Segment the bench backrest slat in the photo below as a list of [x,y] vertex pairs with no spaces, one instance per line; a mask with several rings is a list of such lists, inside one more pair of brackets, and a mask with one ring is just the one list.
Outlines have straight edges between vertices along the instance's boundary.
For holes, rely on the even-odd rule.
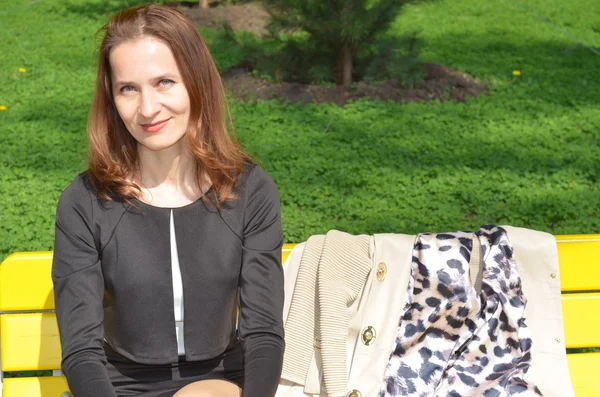
[[[5,259],[0,268],[0,311],[49,310],[54,309],[54,300],[50,275],[51,267],[52,252],[38,252],[34,253],[20,253],[11,255]],[[556,236],[558,244],[559,260],[561,271],[561,290],[566,291],[579,291],[600,290],[600,235],[571,236]],[[293,244],[285,244],[282,256],[284,260],[294,246]],[[28,280],[25,285],[22,280]]]
[[562,291],[581,291],[600,290],[600,235],[566,235],[564,236],[555,236],[557,241]]
[[566,347],[573,348],[600,347],[600,316],[600,293],[584,293],[580,294],[562,294],[563,317]]
[[[3,314],[0,318],[0,324],[2,336],[2,371],[19,371],[44,369],[55,370],[60,368],[60,342],[54,313],[28,313],[26,314]],[[600,313],[600,294],[576,294],[572,295],[563,295],[563,311],[565,326],[565,341],[568,348],[575,348],[600,346],[600,318],[589,313]]]
[[571,354],[567,355],[567,359],[569,368],[569,372],[571,380],[576,397],[600,397],[600,378],[599,373],[600,353],[584,353],[582,354]]
[[[19,253],[8,256],[0,267],[0,311],[43,310],[50,310],[54,308],[54,300],[50,275],[51,267],[52,252],[39,252],[35,253]],[[556,236],[558,244],[559,259],[561,271],[561,290],[566,291],[600,290],[600,235],[589,235],[581,236],[576,235],[572,236]],[[286,244],[282,255],[285,261],[294,244]],[[27,284],[23,284],[23,280],[27,280]]]
[[57,376],[55,377],[45,376],[44,377],[12,378],[5,379],[2,392],[2,397],[62,397],[69,389],[65,376]]
[[5,312],[35,310],[50,310],[54,309],[54,303],[53,288],[51,276],[52,252],[47,252],[25,253],[12,254],[5,259],[0,267],[0,311]]
[[26,314],[3,314],[0,318],[0,330],[2,337],[1,351],[2,371],[56,370],[60,369],[61,349],[55,313],[28,313]]

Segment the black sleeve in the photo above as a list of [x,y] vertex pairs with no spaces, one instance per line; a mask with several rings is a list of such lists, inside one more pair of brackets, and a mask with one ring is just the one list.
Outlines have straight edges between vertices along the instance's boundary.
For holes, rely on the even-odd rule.
[[59,201],[56,216],[55,240],[52,270],[56,312],[62,348],[62,368],[74,397],[117,397],[110,382],[106,368],[106,359],[103,347],[103,304],[104,282],[99,256],[93,236],[93,217],[92,196],[82,183],[81,176],[64,191]]
[[244,216],[243,257],[240,279],[240,301],[239,334],[244,347],[245,357],[245,379],[242,397],[274,397],[279,382],[282,366],[284,345],[283,322],[283,303],[284,299],[283,274],[281,263],[281,250],[283,239],[278,192],[274,181],[260,167],[253,167],[246,186],[247,201]]

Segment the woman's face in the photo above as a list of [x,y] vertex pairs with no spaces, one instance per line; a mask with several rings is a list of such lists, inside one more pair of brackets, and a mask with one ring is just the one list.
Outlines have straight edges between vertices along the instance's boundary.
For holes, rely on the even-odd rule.
[[110,51],[109,60],[111,69],[113,97],[116,108],[128,131],[140,145],[149,150],[158,151],[180,145],[188,127],[190,111],[190,99],[171,49],[162,40],[149,36],[143,36],[137,39],[119,44]]

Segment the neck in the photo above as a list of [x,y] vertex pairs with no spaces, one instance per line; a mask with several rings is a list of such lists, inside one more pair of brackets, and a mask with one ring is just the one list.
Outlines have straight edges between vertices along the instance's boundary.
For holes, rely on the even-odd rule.
[[139,145],[138,149],[140,165],[139,181],[144,188],[150,189],[166,187],[183,192],[192,189],[197,189],[197,179],[195,167],[195,163],[190,153],[186,150],[182,149],[179,145],[175,145],[169,148],[158,151],[153,151]]

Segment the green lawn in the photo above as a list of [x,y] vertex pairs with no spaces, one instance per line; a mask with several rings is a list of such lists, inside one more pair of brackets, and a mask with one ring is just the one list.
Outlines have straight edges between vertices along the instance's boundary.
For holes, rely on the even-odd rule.
[[[474,229],[485,223],[511,224],[555,233],[600,233],[600,57],[521,9],[514,1],[446,0],[408,7],[393,29],[398,36],[417,30],[422,41],[422,60],[444,64],[468,72],[489,84],[492,95],[463,103],[400,104],[362,101],[339,108],[334,105],[294,105],[270,101],[257,103],[231,100],[237,136],[275,179],[280,189],[286,241],[296,242],[333,228],[355,233],[444,231]],[[85,124],[93,86],[96,42],[93,35],[111,13],[140,1],[94,0],[43,0],[29,5],[29,0],[0,0],[0,106],[7,106],[0,114],[0,260],[14,251],[48,250],[52,248],[54,207],[61,192],[85,166]],[[526,4],[590,46],[600,48],[600,3],[596,0],[523,0]],[[222,70],[240,60],[242,51],[209,30],[202,30]],[[513,69],[522,72],[518,79],[512,76]]]

